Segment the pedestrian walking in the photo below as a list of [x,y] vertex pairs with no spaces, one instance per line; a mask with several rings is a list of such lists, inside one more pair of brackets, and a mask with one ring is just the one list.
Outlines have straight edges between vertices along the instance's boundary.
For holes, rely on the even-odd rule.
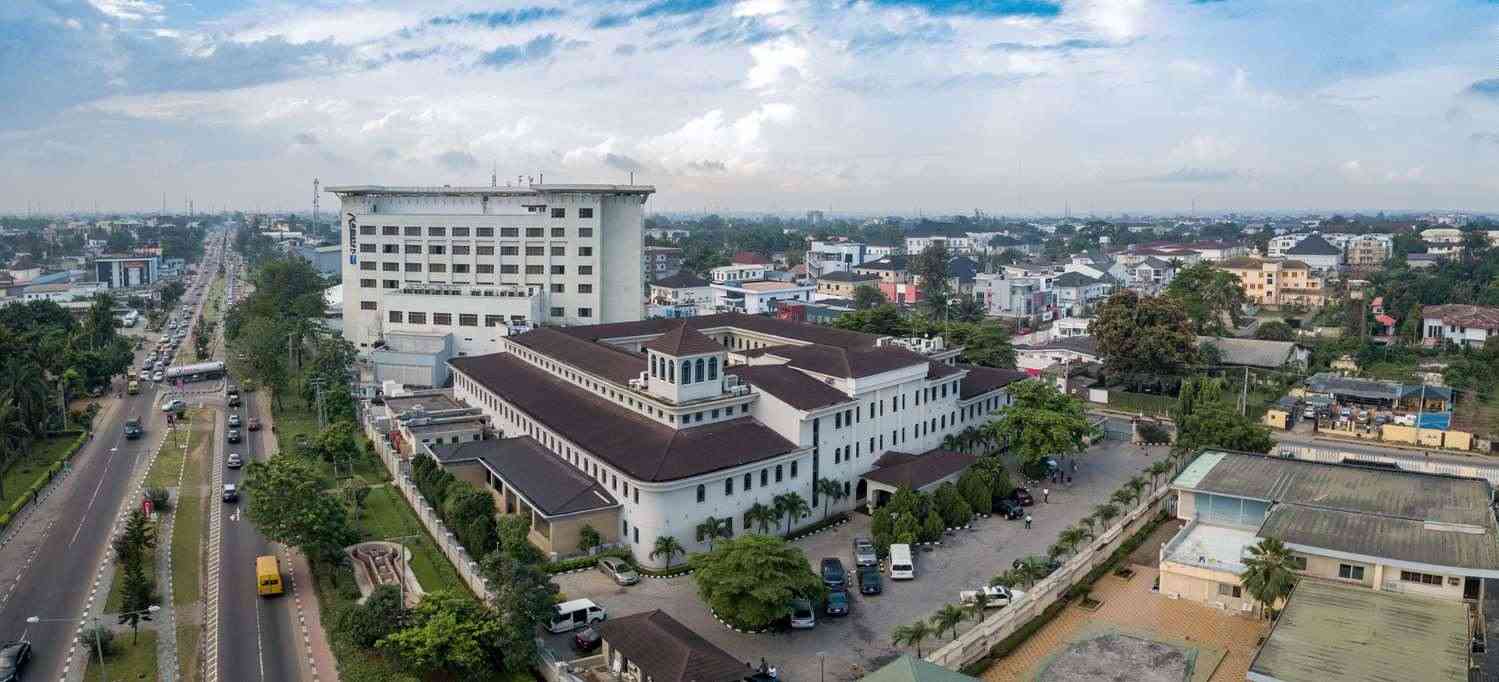
[[1049,488],[1043,488],[1043,503],[1049,503]]
[[1076,459],[1072,459],[1071,464],[1072,474],[1076,474],[1078,470],[1078,463]]
[[1029,514],[1027,514],[1024,519],[1025,527],[1027,530],[1031,529],[1033,517]]

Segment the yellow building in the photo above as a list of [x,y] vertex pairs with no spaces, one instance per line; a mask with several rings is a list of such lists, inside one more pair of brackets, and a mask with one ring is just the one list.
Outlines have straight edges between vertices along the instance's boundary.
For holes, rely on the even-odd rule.
[[1238,277],[1248,300],[1259,306],[1272,307],[1298,305],[1315,308],[1326,304],[1326,287],[1324,279],[1303,262],[1295,260],[1270,260],[1248,257],[1229,259],[1221,267]]

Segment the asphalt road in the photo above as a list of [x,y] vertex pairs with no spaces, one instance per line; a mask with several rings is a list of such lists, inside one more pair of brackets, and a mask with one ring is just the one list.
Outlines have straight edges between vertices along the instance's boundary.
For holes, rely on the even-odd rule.
[[[133,469],[156,448],[167,431],[165,416],[157,406],[163,388],[151,382],[143,382],[140,394],[119,399],[96,418],[95,435],[72,460],[72,471],[54,492],[29,514],[10,542],[0,549],[0,640],[30,639],[34,654],[25,676],[31,679],[60,679],[68,667],[79,621],[93,589],[123,497],[129,493]],[[124,439],[123,422],[134,415],[144,418],[145,434],[138,440]],[[131,366],[137,369],[151,346],[134,353]],[[96,600],[105,599],[109,585],[98,585]],[[30,625],[25,620],[33,615],[44,621]],[[83,651],[70,664],[83,665]],[[123,378],[115,381],[122,388]]]
[[[255,558],[265,555],[280,555],[244,515],[246,500],[242,497],[238,504],[219,504],[223,523],[219,591],[219,679],[237,682],[259,680],[279,681],[303,678],[300,662],[304,651],[289,590],[280,597],[260,598],[256,589]],[[264,429],[257,431],[240,430],[244,441],[230,445],[221,438],[215,448],[215,466],[223,466],[228,453],[237,451],[246,462],[266,459],[269,455],[266,435],[271,427],[269,409],[259,410],[259,393],[248,393],[243,395],[243,406],[225,409],[224,420],[229,413],[238,413],[246,425],[250,416],[261,416]],[[244,470],[225,469],[223,481],[240,486]],[[283,565],[283,581],[289,568]]]

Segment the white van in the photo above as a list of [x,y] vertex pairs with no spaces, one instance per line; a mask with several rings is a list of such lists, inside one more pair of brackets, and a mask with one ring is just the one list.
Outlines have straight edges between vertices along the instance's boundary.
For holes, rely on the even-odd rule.
[[909,544],[894,544],[889,547],[890,575],[892,580],[909,580],[915,578],[914,565]]
[[549,631],[556,633],[562,633],[589,626],[594,623],[605,620],[607,616],[605,609],[597,605],[588,598],[573,600],[554,606],[554,614],[548,626]]

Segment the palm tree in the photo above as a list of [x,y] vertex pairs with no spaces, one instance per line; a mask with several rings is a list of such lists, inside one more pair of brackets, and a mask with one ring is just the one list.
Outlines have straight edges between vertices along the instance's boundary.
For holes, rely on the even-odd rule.
[[1086,526],[1086,532],[1090,538],[1097,538],[1096,534],[1094,533],[1094,529],[1099,520],[1091,514],[1081,519],[1080,523]]
[[933,628],[938,636],[945,631],[950,632],[951,639],[955,641],[958,627],[967,615],[964,608],[955,604],[946,604],[935,614],[931,618]]
[[1075,553],[1077,547],[1085,542],[1091,537],[1091,533],[1078,526],[1073,526],[1065,529],[1059,533],[1057,542],[1067,548],[1067,553]]
[[1165,460],[1157,460],[1147,467],[1144,472],[1150,476],[1152,490],[1157,485],[1160,477],[1170,472],[1173,467],[1172,462]]
[[1292,552],[1279,540],[1268,536],[1255,545],[1248,547],[1249,556],[1242,561],[1246,569],[1239,575],[1244,590],[1269,612],[1273,613],[1274,605],[1289,596],[1297,578],[1291,567]]
[[817,481],[815,485],[816,492],[823,497],[824,513],[824,519],[828,518],[831,503],[840,499],[844,496],[842,483],[826,478],[822,478]]
[[706,540],[709,552],[713,551],[714,541],[720,537],[728,537],[730,519],[708,516],[705,520],[696,526],[697,537],[700,542]]
[[942,441],[941,449],[952,451],[960,450],[959,438],[957,434],[948,434]]
[[1110,503],[1095,506],[1092,516],[1097,518],[1102,528],[1106,530],[1110,527],[1111,521],[1119,516],[1121,512],[1117,505]]
[[1118,505],[1124,509],[1133,509],[1136,500],[1138,496],[1131,492],[1127,487],[1116,490],[1110,498],[1110,502]]
[[1013,587],[1024,582],[1021,576],[1015,570],[1011,569],[993,577],[989,582],[990,586],[1008,587]]
[[805,499],[796,492],[789,492],[773,497],[773,504],[778,519],[785,518],[787,521],[786,534],[790,535],[793,524],[809,514],[811,510]]
[[907,645],[912,646],[916,651],[917,658],[922,658],[921,643],[934,633],[926,620],[919,620],[909,625],[899,626],[895,628],[891,635],[892,643],[898,646]]
[[1127,480],[1123,485],[1127,489],[1131,492],[1134,498],[1139,501],[1143,496],[1143,492],[1147,485],[1144,479],[1140,476],[1136,475]]
[[[28,430],[20,418],[19,411],[13,399],[7,396],[0,399],[0,471],[4,471],[13,459],[25,451],[25,445],[28,435]],[[3,486],[0,486],[0,500],[4,500],[5,492]],[[0,477],[2,483],[4,477]]]
[[1050,572],[1046,562],[1042,561],[1040,557],[1030,556],[1015,561],[1012,567],[1012,572],[1017,580],[1028,588],[1032,586],[1036,581],[1046,576]]
[[774,509],[756,501],[744,514],[744,520],[746,528],[753,526],[758,527],[761,534],[766,534],[771,524],[778,523],[779,517]]
[[984,620],[990,599],[987,593],[983,589],[978,589],[975,594],[972,602],[968,607],[969,612],[968,615],[976,624],[980,623]]
[[662,556],[666,558],[666,568],[670,569],[672,561],[675,556],[685,555],[686,551],[679,543],[674,536],[660,536],[655,541],[653,549],[649,556],[652,559]]

